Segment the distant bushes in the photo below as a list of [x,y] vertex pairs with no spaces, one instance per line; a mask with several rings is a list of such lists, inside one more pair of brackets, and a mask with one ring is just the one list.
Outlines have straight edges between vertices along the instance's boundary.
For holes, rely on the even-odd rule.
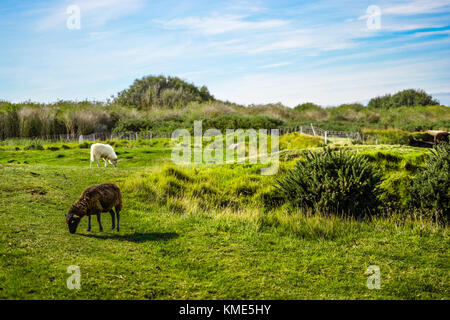
[[114,127],[113,132],[117,133],[145,131],[150,130],[156,133],[160,133],[171,134],[175,130],[181,127],[185,127],[182,121],[166,120],[157,120],[141,118],[142,119],[126,119],[119,121],[117,125]]
[[111,131],[121,117],[133,117],[135,114],[128,109],[126,113],[121,106],[120,107],[91,102],[80,102],[78,103],[61,101],[53,104],[36,104],[32,103],[12,104],[5,102],[0,102],[0,139],[20,137],[39,137],[52,136],[62,134],[90,134],[96,132]]
[[330,148],[325,148],[323,152],[319,153],[307,152],[304,160],[297,161],[295,167],[286,174],[284,178],[278,180],[278,186],[283,195],[292,206],[307,209],[312,209],[318,212],[328,213],[347,214],[354,216],[363,216],[375,212],[379,203],[377,197],[379,193],[378,187],[381,182],[381,176],[366,159],[352,152],[332,152]]
[[127,89],[120,92],[116,98],[115,102],[122,105],[136,106],[140,109],[144,109],[153,107],[162,108],[186,107],[191,102],[201,102],[215,100],[206,87],[198,88],[192,84],[186,82],[177,77],[166,77],[162,76],[148,76],[135,80],[133,84]]
[[60,101],[50,104],[43,104],[28,102],[16,104],[0,101],[0,140],[15,137],[39,137],[63,134],[88,134],[104,131],[126,132],[133,131],[152,130],[155,134],[162,133],[166,135],[179,128],[192,129],[194,120],[204,120],[203,126],[205,130],[210,128],[225,129],[249,128],[260,129],[282,128],[314,125],[326,130],[359,131],[363,128],[380,130],[394,128],[409,132],[433,129],[446,130],[450,129],[450,108],[443,106],[420,106],[416,104],[437,103],[421,90],[413,93],[407,90],[389,97],[395,107],[380,107],[373,101],[370,108],[357,103],[324,108],[313,103],[304,103],[292,109],[281,104],[251,105],[246,107],[228,102],[216,101],[204,87],[198,88],[177,78],[159,76],[144,78],[136,81],[130,88],[119,93],[114,102],[105,103],[84,101],[80,102]]
[[271,129],[281,127],[284,123],[283,121],[265,116],[254,116],[227,114],[209,117],[197,117],[193,118],[189,117],[182,118],[178,117],[174,117],[154,119],[127,119],[120,121],[114,129],[114,132],[140,131],[151,130],[156,133],[166,133],[170,135],[174,130],[181,128],[185,128],[193,132],[194,122],[195,120],[202,121],[202,128],[204,131],[211,128],[215,128],[225,133],[225,129]]
[[439,143],[434,151],[433,149],[425,161],[425,166],[412,180],[410,191],[412,205],[426,214],[434,214],[448,221],[450,217],[450,145],[447,143]]
[[394,108],[404,106],[418,106],[439,105],[439,101],[434,99],[423,90],[408,89],[399,92],[393,95],[388,94],[383,96],[376,97],[370,100],[367,107],[374,108],[383,108],[385,109],[390,108]]
[[278,128],[285,123],[281,120],[277,119],[266,116],[258,116],[260,115],[249,116],[226,114],[228,115],[221,115],[216,117],[203,119],[202,126],[204,130],[211,128],[215,128],[223,132],[227,129],[271,129]]

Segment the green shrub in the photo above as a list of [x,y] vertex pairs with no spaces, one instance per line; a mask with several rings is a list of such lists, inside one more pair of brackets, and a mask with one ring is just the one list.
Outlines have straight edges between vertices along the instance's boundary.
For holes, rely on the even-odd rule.
[[44,150],[44,147],[39,142],[35,141],[33,141],[33,142],[24,148],[24,150]]
[[47,146],[47,150],[53,151],[57,151],[61,149],[58,147],[53,146],[49,146],[48,148]]
[[411,204],[426,214],[435,214],[448,221],[450,213],[450,178],[449,174],[450,170],[450,145],[447,143],[439,143],[434,151],[433,149],[425,161],[426,166],[413,178],[410,191],[412,196]]
[[89,149],[92,144],[93,143],[87,142],[82,142],[84,143],[80,143],[78,147],[81,149]]
[[147,76],[140,79],[136,79],[129,88],[118,93],[115,102],[123,105],[136,106],[142,109],[152,107],[172,108],[177,107],[184,107],[190,102],[200,102],[214,100],[214,97],[211,95],[206,87],[199,88],[192,84],[182,80],[177,77],[166,77],[161,75],[159,76]]
[[355,216],[362,216],[373,213],[379,204],[377,197],[379,193],[378,187],[381,182],[381,176],[368,161],[367,159],[350,152],[334,152],[329,148],[324,148],[324,152],[316,153],[310,152],[306,153],[304,161],[298,161],[292,170],[288,171],[284,178],[278,180],[278,187],[283,195],[294,207],[311,208],[319,212],[328,213],[349,214]]
[[408,90],[403,90],[391,96],[390,94],[373,98],[369,101],[368,106],[372,108],[395,108],[403,106],[417,106],[438,105],[440,101],[433,99],[431,95],[427,94],[424,90],[406,89]]
[[383,209],[391,211],[399,211],[407,208],[409,202],[411,198],[411,194],[409,191],[409,187],[411,179],[411,175],[406,171],[395,171],[386,175],[386,177],[380,185],[380,189],[381,193],[379,196]]
[[430,142],[434,142],[434,136],[427,132],[414,132],[410,134],[417,140],[420,140]]
[[262,203],[264,208],[271,210],[276,208],[282,205],[285,201],[285,199],[283,195],[280,191],[279,189],[275,188],[269,188],[271,189],[263,190],[257,194],[257,198],[260,203]]

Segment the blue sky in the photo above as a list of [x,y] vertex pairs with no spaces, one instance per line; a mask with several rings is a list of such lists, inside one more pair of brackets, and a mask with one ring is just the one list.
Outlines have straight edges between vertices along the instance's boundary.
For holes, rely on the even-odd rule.
[[[450,105],[450,0],[416,1],[218,1],[73,0],[69,1],[36,1],[2,0],[0,4],[0,100],[53,102],[59,99],[84,100],[104,100],[126,88],[137,78],[152,74],[178,76],[200,86],[205,84],[216,98],[245,104],[280,102],[290,106],[309,101],[328,106],[352,102],[367,102],[371,97],[408,88],[422,88],[440,100],[442,104]],[[71,4],[80,7],[80,29],[68,29],[67,22],[70,15],[66,11]],[[369,28],[367,22],[371,17],[366,11],[371,4],[381,9],[379,29]]]

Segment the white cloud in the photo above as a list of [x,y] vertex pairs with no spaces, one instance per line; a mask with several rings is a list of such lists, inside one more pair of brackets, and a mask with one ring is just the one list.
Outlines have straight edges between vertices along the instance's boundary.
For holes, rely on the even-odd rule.
[[[92,25],[96,26],[105,24],[107,22],[135,12],[144,6],[144,0],[129,0],[125,1],[119,0],[79,0],[73,4],[80,7],[81,24],[81,28],[86,25]],[[66,22],[69,16],[66,11],[68,6],[59,6],[55,8],[49,8],[45,9],[46,14],[44,18],[40,19],[37,24],[37,30],[40,31],[47,30],[59,27],[64,29],[66,26]]]
[[416,37],[426,36],[437,35],[450,35],[450,30],[440,30],[442,31],[437,31],[423,32],[419,32],[414,34],[413,36]]
[[352,102],[363,102],[370,98],[387,93],[391,93],[408,88],[422,88],[429,92],[449,92],[450,87],[433,81],[442,70],[450,67],[448,59],[442,58],[441,60],[425,59],[421,60],[407,59],[399,60],[381,64],[374,63],[370,64],[345,66],[322,69],[315,68],[294,73],[287,73],[269,72],[250,74],[242,77],[215,83],[208,86],[215,96],[220,99],[225,99],[244,104],[281,102],[289,106],[294,106],[303,102],[310,101],[324,105],[333,105]]
[[238,15],[224,15],[222,16],[216,15],[208,17],[194,17],[178,18],[166,21],[155,20],[155,22],[159,24],[165,29],[176,30],[182,29],[187,30],[194,30],[206,35],[214,35],[237,31],[245,31],[269,29],[281,27],[288,25],[291,21],[275,19],[258,21],[253,21],[243,20],[248,16]]
[[450,1],[446,0],[435,0],[431,1],[427,0],[419,0],[415,1],[411,1],[407,3],[392,6],[388,7],[382,8],[382,14],[403,15],[412,15],[419,14],[440,12],[443,7],[450,6]]
[[271,64],[260,66],[258,68],[262,69],[275,68],[285,66],[292,64],[291,62],[282,62],[278,63]]

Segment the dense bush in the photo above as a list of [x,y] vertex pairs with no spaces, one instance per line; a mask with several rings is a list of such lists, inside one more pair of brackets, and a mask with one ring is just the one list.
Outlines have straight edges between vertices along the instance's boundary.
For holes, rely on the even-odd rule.
[[424,91],[422,90],[407,89],[399,92],[393,95],[388,94],[383,96],[376,97],[370,100],[368,106],[374,108],[394,108],[404,106],[417,106],[438,105],[440,102],[434,99]]
[[220,130],[224,133],[226,129],[269,129],[278,128],[285,123],[281,120],[277,119],[266,116],[250,116],[234,115],[229,114],[225,115],[221,115],[217,117],[204,119],[202,123],[203,130],[206,130],[210,128],[215,128]]
[[206,87],[198,88],[194,85],[186,82],[177,77],[166,77],[162,76],[148,76],[135,80],[133,84],[127,89],[120,92],[115,100],[118,104],[135,106],[141,109],[145,109],[151,107],[171,108],[178,107],[184,107],[191,102],[199,102],[215,100]]
[[318,110],[322,109],[322,107],[318,105],[311,102],[307,102],[296,106],[294,109],[295,110],[299,112],[303,112],[313,110]]
[[411,186],[412,205],[425,213],[432,214],[436,214],[448,221],[450,217],[450,178],[449,174],[450,170],[450,145],[447,143],[439,143],[426,159],[426,166],[413,178]]
[[126,119],[122,120],[114,127],[113,132],[117,133],[132,132],[136,132],[150,130],[155,134],[160,133],[164,133],[169,134],[174,131],[174,130],[184,126],[183,122],[179,121],[167,120],[153,120],[143,118],[145,119]]
[[289,171],[284,178],[278,180],[278,187],[287,200],[295,207],[311,208],[319,212],[345,214],[356,216],[362,216],[373,213],[378,205],[378,187],[381,181],[381,176],[369,163],[366,159],[350,152],[332,152],[330,148],[325,148],[323,152],[319,153],[307,152],[304,161],[298,161],[293,169]]

